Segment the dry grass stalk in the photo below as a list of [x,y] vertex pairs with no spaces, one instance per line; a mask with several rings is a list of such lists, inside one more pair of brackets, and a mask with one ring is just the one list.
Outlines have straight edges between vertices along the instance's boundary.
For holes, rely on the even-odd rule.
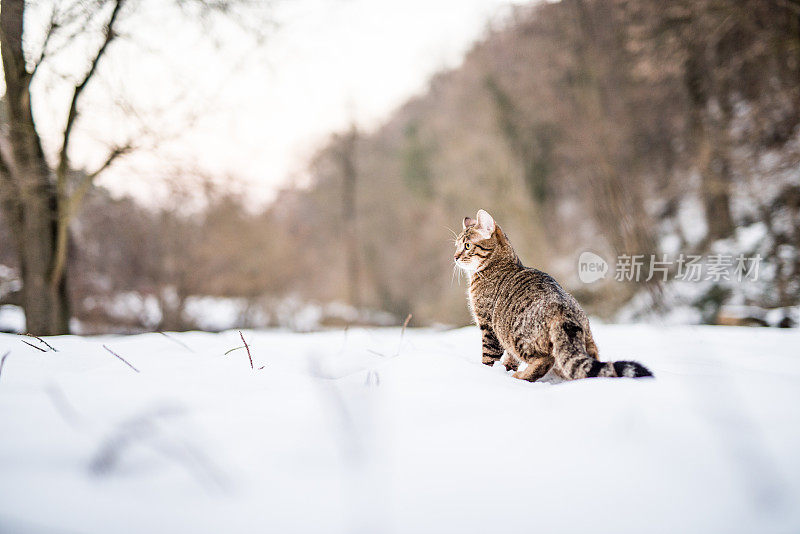
[[113,351],[105,345],[103,345],[103,348],[116,357],[136,372],[140,374],[140,371],[130,363],[118,354],[117,353]]
[[2,375],[2,370],[5,363],[7,357],[10,355],[11,351],[7,351],[0,359],[0,375]]
[[33,348],[42,352],[48,352],[44,349],[42,349],[42,348],[35,345],[24,340],[21,340],[23,343]]
[[407,327],[409,323],[412,318],[412,314],[409,313],[406,318],[403,324],[401,331],[400,340],[399,342],[397,351],[395,356],[399,356],[402,345],[403,338]]
[[27,333],[23,335],[36,339],[43,344],[49,349],[54,352],[58,352],[58,350],[56,349],[39,336],[36,336],[30,333]]
[[159,331],[158,333],[170,340],[180,345],[190,352],[195,352],[193,349],[183,342],[178,339],[174,337],[169,335],[162,331]]
[[241,331],[239,331],[240,336],[242,340],[248,356],[251,369],[255,369],[254,368],[253,362],[249,346],[246,341]]

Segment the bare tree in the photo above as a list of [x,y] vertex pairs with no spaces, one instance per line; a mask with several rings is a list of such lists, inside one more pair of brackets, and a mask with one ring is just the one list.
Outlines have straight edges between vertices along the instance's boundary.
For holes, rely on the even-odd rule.
[[[677,70],[681,73],[687,108],[689,151],[701,179],[700,194],[705,210],[709,241],[729,236],[735,227],[731,198],[737,171],[736,145],[745,141],[756,151],[781,145],[788,140],[800,120],[797,85],[798,2],[749,0],[735,2],[714,0],[678,0],[665,8],[657,2],[647,2],[645,7],[650,35],[656,39],[670,56],[668,62],[677,62]],[[669,70],[671,65],[665,64],[663,70]]]
[[360,285],[359,242],[357,230],[356,194],[357,180],[356,153],[358,135],[358,131],[354,123],[348,132],[340,137],[340,144],[338,152],[339,162],[342,179],[342,212],[348,283],[349,303],[357,308],[361,305],[360,292]]
[[[79,118],[86,88],[96,79],[99,68],[120,35],[118,28],[126,13],[132,12],[126,0],[98,0],[91,2],[55,2],[38,55],[24,49],[28,41],[25,26],[27,3],[23,0],[1,0],[0,5],[0,39],[6,90],[4,101],[4,119],[0,136],[0,205],[13,235],[23,285],[21,299],[26,316],[28,330],[42,336],[68,333],[70,310],[67,286],[67,265],[69,242],[69,226],[95,179],[135,147],[132,140],[111,146],[98,168],[75,174],[70,165],[70,147]],[[89,27],[93,27],[101,20],[99,44],[88,59],[86,70],[76,81],[66,106],[64,125],[54,164],[49,161],[42,147],[41,134],[34,119],[31,86],[42,64],[58,47],[75,39]],[[216,14],[237,20],[242,14],[234,8],[237,4],[248,4],[249,0],[207,2],[203,0],[175,0],[175,5],[184,13],[205,22]],[[250,17],[245,25],[253,24]]]

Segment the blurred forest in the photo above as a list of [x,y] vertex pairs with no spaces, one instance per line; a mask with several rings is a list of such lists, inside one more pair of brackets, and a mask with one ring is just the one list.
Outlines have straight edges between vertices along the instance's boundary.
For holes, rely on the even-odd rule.
[[[253,211],[245,195],[220,180],[189,172],[174,184],[169,206],[152,207],[94,188],[71,227],[68,283],[75,329],[85,332],[128,331],[275,325],[300,328],[357,323],[398,324],[411,312],[415,325],[468,323],[463,284],[453,272],[451,239],[464,216],[488,209],[510,237],[524,263],[551,272],[593,314],[610,320],[673,316],[694,322],[725,322],[732,309],[789,309],[800,304],[800,4],[794,0],[566,0],[514,8],[512,15],[492,25],[458,68],[435,75],[426,91],[405,103],[374,131],[354,126],[331,137],[309,161],[307,176],[282,190],[268,207]],[[758,282],[705,281],[692,284],[602,281],[584,285],[577,278],[578,254],[591,250],[610,260],[620,254],[759,254],[764,258]],[[6,226],[0,232],[0,296],[12,305],[19,294],[18,261]]]

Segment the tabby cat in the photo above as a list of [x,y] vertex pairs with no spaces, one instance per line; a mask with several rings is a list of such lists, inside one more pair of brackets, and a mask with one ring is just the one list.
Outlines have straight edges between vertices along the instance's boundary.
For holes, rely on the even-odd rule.
[[[469,274],[469,303],[474,318],[482,333],[483,363],[490,366],[501,360],[504,350],[508,355],[503,362],[507,370],[515,370],[513,377],[535,382],[553,368],[556,374],[566,379],[576,379],[588,377],[639,377],[652,376],[649,370],[637,362],[626,361],[602,362],[598,360],[598,350],[591,333],[587,316],[573,297],[569,294],[549,275],[536,269],[523,266],[501,228],[485,210],[478,210],[477,219],[466,217],[463,222],[463,231],[457,238],[454,258],[457,265]],[[521,362],[529,364],[522,371],[517,370]]]

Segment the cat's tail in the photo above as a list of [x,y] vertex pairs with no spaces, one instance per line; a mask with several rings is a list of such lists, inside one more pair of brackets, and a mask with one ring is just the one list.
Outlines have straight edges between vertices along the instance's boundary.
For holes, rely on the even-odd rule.
[[608,362],[613,368],[617,377],[628,377],[632,378],[647,377],[651,377],[653,376],[652,372],[640,363],[633,361],[616,361],[612,362]]
[[555,365],[564,377],[571,379],[576,379],[592,377],[629,377],[634,378],[654,376],[647,368],[638,362],[626,361],[601,362],[587,353],[585,347],[583,329],[577,324],[567,321],[553,332],[553,354],[555,358]]
[[654,376],[646,367],[639,363],[634,361],[623,361],[601,362],[590,356],[586,355],[571,355],[565,358],[556,358],[556,365],[559,365],[561,371],[564,376],[569,379],[576,379],[592,377],[628,377],[632,378],[649,377]]

